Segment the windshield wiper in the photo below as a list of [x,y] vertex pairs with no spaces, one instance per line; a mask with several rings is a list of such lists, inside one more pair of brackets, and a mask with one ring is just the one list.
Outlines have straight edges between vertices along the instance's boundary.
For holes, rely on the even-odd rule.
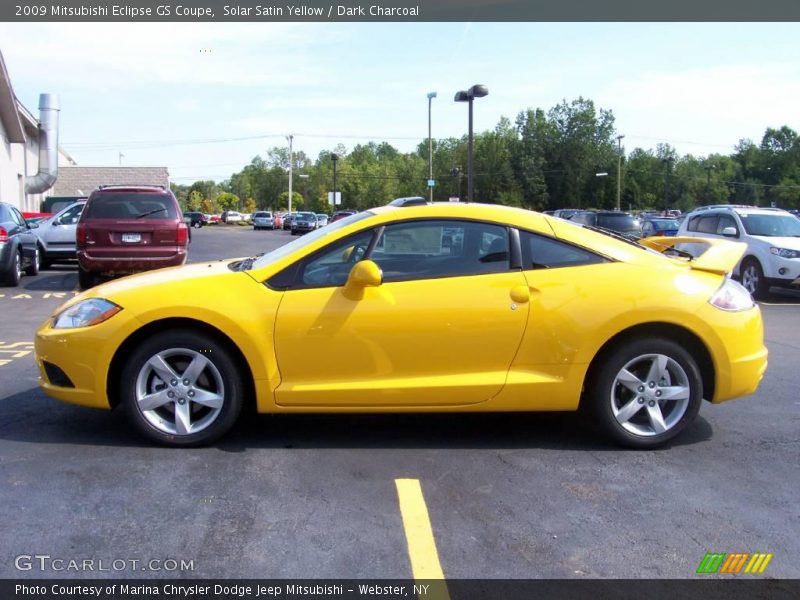
[[243,260],[237,265],[239,267],[235,270],[241,271],[245,271],[251,269],[254,263],[259,257],[263,256],[263,252],[259,254],[252,257],[247,258]]
[[165,211],[168,210],[164,207],[163,207],[156,209],[140,214],[136,216],[137,219],[145,217],[156,213]]

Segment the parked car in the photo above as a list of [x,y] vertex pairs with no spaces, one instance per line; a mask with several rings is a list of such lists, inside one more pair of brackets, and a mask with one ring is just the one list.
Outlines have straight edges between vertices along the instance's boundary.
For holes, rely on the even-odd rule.
[[329,218],[327,214],[319,213],[316,214],[317,222],[317,227],[323,227],[327,225],[328,223]]
[[348,210],[343,210],[339,211],[335,211],[331,217],[329,222],[332,223],[352,215],[356,214],[356,211]]
[[209,214],[211,215],[206,215],[208,221],[208,225],[217,224],[221,221],[221,215],[215,214]]
[[283,230],[291,230],[292,226],[292,223],[295,217],[296,213],[292,213],[285,215],[285,216],[283,220],[283,227],[282,225]]
[[18,209],[9,203],[0,202],[0,278],[5,285],[15,287],[19,285],[23,273],[33,276],[38,274],[41,260],[37,238],[34,234]]
[[189,226],[195,228],[201,228],[207,224],[208,224],[208,218],[203,213],[197,212],[184,212],[183,214],[184,218]]
[[242,214],[236,211],[226,211],[222,213],[221,220],[226,223],[230,223],[239,222],[244,220]]
[[64,208],[54,216],[35,225],[32,230],[37,237],[42,268],[46,268],[54,262],[66,260],[74,260],[76,256],[76,230],[79,219],[85,205],[85,199]]
[[564,219],[570,219],[574,215],[582,211],[579,209],[559,209],[554,211],[554,215],[553,216]]
[[259,211],[253,214],[253,226],[254,230],[265,229],[273,229],[275,228],[274,224],[273,213],[269,211]]
[[[643,449],[659,447],[682,432],[695,420],[703,400],[716,404],[755,392],[768,364],[761,313],[745,289],[726,275],[739,260],[744,246],[711,239],[712,250],[693,261],[673,259],[653,250],[675,242],[673,238],[653,238],[632,244],[556,218],[504,206],[458,203],[442,203],[404,208],[384,207],[355,214],[258,257],[196,264],[109,283],[69,300],[44,321],[35,335],[35,356],[43,392],[60,400],[97,408],[121,407],[133,428],[157,443],[180,447],[207,444],[229,431],[248,402],[261,413],[366,412],[574,411],[581,408],[593,414],[592,422],[620,444]],[[442,238],[446,228],[464,242],[444,248]]]
[[98,275],[117,276],[170,266],[182,265],[186,262],[189,231],[175,197],[171,191],[162,187],[150,186],[102,186],[90,194],[79,220],[76,233],[79,283],[83,289],[91,287]]
[[[681,224],[678,236],[717,239],[725,238],[745,243],[748,247],[742,259],[732,271],[740,279],[744,287],[757,299],[766,296],[770,286],[788,287],[800,285],[800,221],[783,209],[732,205],[712,205],[699,208],[691,212]],[[693,253],[698,251],[697,245],[689,245],[681,248]]]
[[615,232],[633,239],[640,237],[641,228],[638,220],[630,213],[615,211],[582,211],[571,215],[570,221],[580,224],[598,228]]
[[290,229],[292,235],[297,235],[317,229],[317,218],[315,213],[307,212],[296,212],[294,215]]
[[660,236],[675,236],[679,228],[679,224],[678,220],[674,218],[658,217],[646,217],[641,222],[641,237]]

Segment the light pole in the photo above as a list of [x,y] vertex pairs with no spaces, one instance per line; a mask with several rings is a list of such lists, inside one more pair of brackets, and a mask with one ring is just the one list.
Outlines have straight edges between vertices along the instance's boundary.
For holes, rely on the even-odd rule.
[[433,203],[433,186],[432,157],[432,140],[431,117],[431,113],[432,99],[438,96],[436,91],[427,94],[428,102],[428,110],[429,156],[429,180],[428,182],[430,202]]
[[459,102],[468,102],[468,179],[467,202],[471,202],[473,197],[473,181],[474,177],[473,150],[473,102],[475,98],[484,97],[488,95],[488,86],[477,84],[465,91],[460,91],[455,94],[454,101]]
[[293,178],[293,154],[292,149],[293,135],[289,135],[287,138],[289,146],[289,178],[288,201],[288,211],[290,215],[292,211]]
[[336,167],[339,156],[335,153],[331,153],[331,158],[333,165],[333,186],[332,209],[332,215],[336,210],[336,190],[337,192],[336,183]]
[[621,140],[626,136],[622,135],[618,135],[616,138],[618,142],[618,162],[617,183],[616,206],[616,210],[619,211],[621,210],[621,171],[622,159]]
[[669,157],[661,160],[665,165],[665,217],[668,213],[670,204],[669,199],[669,181],[670,169],[674,158]]

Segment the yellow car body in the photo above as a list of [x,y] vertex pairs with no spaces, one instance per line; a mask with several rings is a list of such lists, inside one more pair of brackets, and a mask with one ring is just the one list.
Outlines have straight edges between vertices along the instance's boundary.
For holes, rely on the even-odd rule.
[[[559,219],[528,211],[492,205],[446,203],[403,208],[385,207],[298,245],[299,249],[245,271],[230,270],[231,260],[189,265],[122,278],[84,292],[57,309],[37,330],[35,345],[42,389],[53,398],[81,405],[109,409],[120,402],[120,379],[127,357],[140,342],[173,327],[195,329],[221,340],[242,365],[244,392],[261,413],[338,412],[555,411],[577,410],[593,364],[610,347],[645,335],[665,336],[690,349],[703,376],[703,397],[713,404],[755,392],[768,364],[759,307],[724,311],[709,302],[743,252],[740,244],[716,241],[706,262],[670,258]],[[604,259],[600,263],[558,268],[522,268],[483,274],[369,283],[375,263],[363,260],[358,274],[366,283],[349,283],[298,289],[274,289],[266,282],[293,265],[360,232],[393,224],[426,219],[486,222],[586,249]],[[103,298],[123,309],[99,324],[73,328],[54,328],[55,317],[89,298]],[[51,381],[44,363],[57,366],[73,384],[70,388]]]

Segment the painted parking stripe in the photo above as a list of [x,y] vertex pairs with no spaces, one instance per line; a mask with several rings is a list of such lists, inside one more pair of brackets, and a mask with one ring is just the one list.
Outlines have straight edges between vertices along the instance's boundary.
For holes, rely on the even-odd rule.
[[442,600],[449,600],[449,595],[440,562],[426,505],[419,480],[415,479],[395,479],[397,489],[399,505],[404,527],[413,577],[415,581],[432,580],[442,580],[438,583],[434,583],[424,598]]

